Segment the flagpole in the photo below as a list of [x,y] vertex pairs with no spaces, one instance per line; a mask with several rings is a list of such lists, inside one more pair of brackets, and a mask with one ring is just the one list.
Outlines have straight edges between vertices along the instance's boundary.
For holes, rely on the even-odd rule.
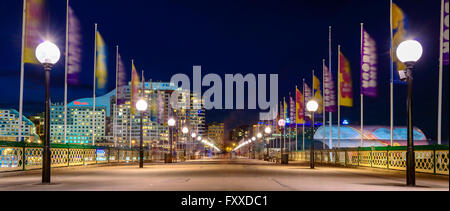
[[391,71],[390,86],[390,136],[391,146],[393,146],[393,126],[394,122],[393,115],[393,91],[393,50],[393,44],[392,17],[392,0],[390,0],[390,67]]
[[114,146],[117,147],[116,126],[117,128],[117,113],[118,95],[118,82],[119,64],[118,66],[119,60],[119,47],[120,46],[116,45],[116,78],[115,93],[116,95],[114,109],[114,115],[113,132]]
[[18,137],[18,141],[19,143],[22,139],[22,123],[23,105],[23,94],[24,74],[24,51],[25,41],[25,37],[26,31],[25,33],[26,19],[26,13],[27,7],[26,0],[23,0],[23,11],[22,30],[22,35],[21,64],[20,81],[20,85],[19,114],[19,122]]
[[323,145],[323,149],[325,149],[325,128],[326,122],[325,124],[326,119],[325,104],[325,95],[326,95],[324,87],[325,87],[324,67],[325,63],[325,59],[323,59],[322,73],[323,77],[322,76],[323,90],[323,98],[322,103],[323,125],[322,124],[323,131],[323,135],[322,139]]
[[302,145],[302,149],[304,152],[305,148],[305,127],[304,127],[306,122],[305,119],[305,103],[306,105],[305,98],[305,78],[303,78],[303,86],[302,90],[303,94],[303,117],[304,121],[302,127],[302,140],[303,138]]
[[68,34],[69,26],[69,0],[67,0],[66,5],[66,31],[65,50],[65,77],[64,96],[64,143],[68,142],[67,141],[67,83],[68,63],[68,46],[69,32]]
[[444,17],[444,9],[445,3],[444,5],[444,0],[441,0],[441,15],[440,34],[440,39],[439,58],[439,81],[438,100],[438,126],[437,143],[441,145],[441,134],[442,114],[442,81],[443,61],[443,37],[444,31],[443,33]]
[[[364,147],[363,138],[363,107],[364,109],[363,102],[363,97],[362,88],[362,84],[361,85],[360,98],[361,102],[360,107],[361,105],[360,114],[361,119],[360,126],[360,147]],[[361,35],[360,52],[362,56],[363,50],[363,23],[361,23]],[[362,81],[360,82],[362,83]]]
[[[131,150],[132,146],[132,111],[131,113],[132,107],[133,98],[130,94],[131,99],[130,97],[130,118],[129,122],[130,121],[129,142],[129,147]],[[130,92],[132,92],[133,86],[132,88],[133,80],[133,70],[130,71],[132,71],[131,75]],[[132,58],[131,62],[132,60],[132,68],[134,65],[134,61]]]
[[[328,69],[329,67],[330,78],[332,78],[331,75],[332,75],[331,58],[331,38],[332,28],[333,27],[329,26],[329,62]],[[329,128],[330,126],[329,135],[329,149],[332,149],[332,113],[330,110],[329,115]],[[333,100],[334,102],[334,99],[330,99]],[[332,88],[334,87],[329,87]]]
[[97,48],[97,23],[95,23],[95,27],[94,42],[94,62],[93,81],[93,114],[92,116],[93,120],[92,129],[93,127],[92,134],[92,145],[95,145],[95,116],[96,118],[95,109],[95,105],[96,103],[95,98],[96,80],[96,66],[97,54],[96,56]]
[[296,128],[295,126],[296,139],[295,144],[296,148],[295,146],[295,151],[299,150],[298,149],[298,125],[297,123],[298,115],[297,111],[298,113],[297,102],[298,102],[297,95],[297,84],[295,87],[295,102],[296,106],[295,111],[295,124]]
[[340,149],[340,100],[341,96],[340,79],[340,53],[341,55],[340,49],[340,45],[338,45],[338,77],[338,95],[337,99],[338,103],[338,149]]

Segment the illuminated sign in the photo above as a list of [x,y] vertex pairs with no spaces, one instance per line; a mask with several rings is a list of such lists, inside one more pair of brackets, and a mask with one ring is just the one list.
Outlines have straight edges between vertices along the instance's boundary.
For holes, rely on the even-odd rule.
[[85,102],[74,101],[74,105],[89,105],[87,104],[89,103]]

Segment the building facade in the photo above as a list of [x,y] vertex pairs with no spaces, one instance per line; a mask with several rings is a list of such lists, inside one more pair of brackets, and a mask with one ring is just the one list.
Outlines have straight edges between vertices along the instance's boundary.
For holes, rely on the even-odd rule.
[[223,149],[225,145],[224,140],[224,123],[218,123],[214,122],[207,125],[207,137],[211,140],[212,140],[215,145]]
[[22,140],[18,140],[19,132],[19,112],[14,109],[0,109],[0,141],[24,141],[28,142],[39,143],[39,137],[36,133],[35,127],[34,123],[24,116],[22,116]]

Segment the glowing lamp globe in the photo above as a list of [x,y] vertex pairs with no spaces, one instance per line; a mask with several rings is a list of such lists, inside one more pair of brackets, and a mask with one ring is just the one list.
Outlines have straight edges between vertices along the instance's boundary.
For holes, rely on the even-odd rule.
[[175,121],[173,118],[170,118],[168,121],[168,125],[172,127],[173,126],[174,126],[176,122]]
[[257,138],[261,138],[262,136],[261,132],[260,134],[259,132],[257,135]]
[[421,44],[417,41],[413,40],[406,40],[408,41],[403,41],[397,48],[396,53],[397,57],[401,62],[405,63],[412,62],[416,62],[421,58],[423,51]]
[[59,61],[60,55],[60,51],[58,47],[56,45],[49,41],[44,41],[37,46],[35,51],[35,55],[38,61],[42,64],[50,64],[52,65]]
[[285,121],[284,119],[280,119],[278,122],[278,124],[280,127],[284,127],[286,122]]
[[201,141],[202,139],[201,135],[200,137],[199,135],[197,138],[198,141]]
[[148,104],[144,99],[141,99],[137,101],[136,104],[136,109],[139,111],[143,111],[147,110]]
[[182,129],[182,133],[185,134],[187,134],[189,131],[187,127],[183,127]]
[[192,133],[191,136],[193,138],[197,137],[196,136],[196,133]]
[[315,100],[312,100],[308,101],[306,106],[308,111],[312,112],[316,112],[318,108],[319,105],[318,104]]
[[265,131],[266,134],[270,134],[271,132],[271,128],[270,127],[266,127],[265,130]]
[[252,141],[255,141],[256,139],[256,137],[252,137]]

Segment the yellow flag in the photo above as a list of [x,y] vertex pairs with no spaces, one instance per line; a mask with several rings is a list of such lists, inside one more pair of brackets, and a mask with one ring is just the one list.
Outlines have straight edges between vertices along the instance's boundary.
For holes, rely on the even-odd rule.
[[132,61],[132,65],[131,86],[131,95],[130,110],[133,115],[134,113],[135,115],[136,111],[135,105],[138,99],[138,85],[140,80],[133,62]]
[[[406,32],[407,34],[406,27],[407,19],[401,8],[400,8],[394,3],[392,3],[392,23],[393,37],[392,46],[395,50],[397,47],[401,42],[405,40]],[[395,63],[396,69],[393,71],[398,70],[404,70],[407,68],[406,67],[403,63],[399,61],[396,55],[396,51],[394,50],[393,53],[393,62]]]
[[322,113],[323,107],[323,101],[321,92],[320,87],[320,81],[314,74],[313,79],[314,87],[313,87],[315,95],[314,94],[314,99],[316,100],[319,105],[319,107],[317,111],[318,114]]
[[339,80],[340,84],[339,85],[338,94],[340,99],[340,103],[338,103],[342,106],[351,107],[353,106],[352,81],[350,65],[346,57],[340,52],[339,53],[339,63],[340,61],[339,68]]
[[100,89],[106,88],[105,87],[107,80],[107,61],[106,46],[102,37],[98,31],[96,33],[96,77],[99,90]]
[[26,8],[25,27],[25,31],[23,32],[25,37],[25,43],[23,55],[23,62],[28,63],[39,64],[35,56],[35,49],[39,43],[43,41],[41,31],[43,27],[42,22],[44,10],[44,0],[26,0]]

